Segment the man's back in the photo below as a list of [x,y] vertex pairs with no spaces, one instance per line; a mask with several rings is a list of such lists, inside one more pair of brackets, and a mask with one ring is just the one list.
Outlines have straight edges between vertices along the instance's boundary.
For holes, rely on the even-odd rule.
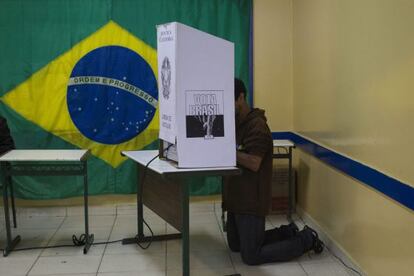
[[273,147],[271,133],[267,125],[263,110],[253,108],[243,121],[239,122],[236,129],[236,138],[239,149],[248,154],[258,156],[262,158],[261,164],[258,171],[256,172],[244,168],[243,173],[239,176],[227,178],[223,191],[224,208],[229,211],[236,213],[265,216],[268,212],[271,196],[272,159]]

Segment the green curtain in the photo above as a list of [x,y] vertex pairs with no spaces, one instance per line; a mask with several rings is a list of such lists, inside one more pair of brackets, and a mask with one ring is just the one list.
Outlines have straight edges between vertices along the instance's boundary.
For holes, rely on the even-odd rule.
[[[231,41],[235,43],[235,74],[249,86],[249,41],[250,37],[252,1],[248,0],[51,0],[1,0],[0,5],[0,114],[7,119],[17,148],[68,149],[81,147],[79,141],[87,140],[91,147],[97,147],[96,153],[91,156],[88,163],[89,191],[90,195],[107,194],[126,194],[136,192],[136,184],[137,178],[135,164],[129,160],[111,162],[111,155],[119,156],[119,148],[110,147],[101,142],[91,142],[83,137],[81,132],[70,133],[61,122],[61,118],[71,118],[67,112],[66,94],[59,95],[59,102],[49,96],[66,91],[69,77],[65,72],[73,69],[67,61],[79,54],[79,45],[86,42],[92,48],[95,42],[99,46],[105,46],[105,40],[99,40],[99,33],[106,29],[111,21],[117,26],[112,38],[116,40],[121,28],[124,36],[142,41],[148,49],[156,50],[156,25],[177,21]],[[16,177],[15,192],[17,197],[27,199],[49,199],[64,198],[82,195],[83,188],[82,180],[71,177]],[[204,195],[220,193],[221,180],[217,178],[193,178],[190,192],[194,195]],[[145,141],[137,141],[138,149],[155,149],[159,146],[155,135],[150,133],[144,138],[138,135],[131,140],[145,139]],[[52,113],[56,109],[61,113]]]

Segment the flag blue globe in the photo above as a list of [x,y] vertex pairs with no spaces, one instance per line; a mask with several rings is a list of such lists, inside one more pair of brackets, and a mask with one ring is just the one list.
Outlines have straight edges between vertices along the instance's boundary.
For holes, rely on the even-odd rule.
[[81,58],[76,64],[72,71],[67,90],[67,103],[70,116],[77,129],[85,136],[94,141],[105,144],[118,144],[132,139],[141,133],[148,125],[154,117],[158,95],[157,81],[153,71],[147,62],[137,53],[127,48],[118,46],[105,46],[93,50]]

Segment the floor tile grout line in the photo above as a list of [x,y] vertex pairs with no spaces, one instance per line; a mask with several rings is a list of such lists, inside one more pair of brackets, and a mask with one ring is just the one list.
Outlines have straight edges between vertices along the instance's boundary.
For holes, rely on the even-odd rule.
[[236,267],[233,260],[231,253],[231,252],[228,246],[227,241],[224,235],[225,235],[223,229],[222,230],[221,219],[221,215],[219,219],[217,216],[218,216],[216,210],[216,206],[214,202],[214,212],[216,220],[218,224],[221,235],[223,240],[226,245],[227,250],[227,254],[230,260],[232,267],[234,273],[236,274],[237,272]]
[[[67,218],[66,214],[65,216],[60,224],[57,228],[55,232],[53,234],[48,240],[46,246],[48,246],[50,242],[56,234],[61,228]],[[28,276],[33,268],[41,257],[41,256],[45,250],[45,248],[42,248],[36,259],[28,271],[26,275],[27,276]]]
[[[325,245],[325,251],[326,249],[333,258],[333,261],[338,264],[342,267],[344,268],[347,273],[347,274],[354,275],[349,273],[353,270],[351,270],[343,263],[335,259],[335,256],[329,247]],[[297,220],[299,220],[303,225],[307,225],[306,224],[303,218],[297,214],[296,213]]]
[[307,276],[309,276],[309,275],[303,266],[301,262],[298,262],[298,263],[303,271],[304,271]]
[[[53,240],[57,235],[61,229],[64,229],[63,225],[72,217],[68,215],[67,211],[60,224],[49,230],[53,233],[47,241],[47,245],[50,245]],[[219,231],[219,235],[224,241],[226,245],[225,234],[220,226],[221,224],[221,219],[219,209],[219,205],[215,206],[214,204],[213,208],[214,212],[214,220],[211,222],[217,225],[218,223]],[[33,271],[46,249],[43,249],[37,256],[33,258],[34,261],[25,275],[29,275]],[[227,255],[229,256],[232,269],[236,271],[237,258],[231,253],[227,246],[226,247]],[[161,273],[167,276],[168,274],[168,257],[169,247],[166,242],[164,251],[165,257],[164,268],[165,266],[165,273]],[[99,270],[103,263],[103,259],[106,255],[107,247],[109,250],[108,243],[103,250],[98,267],[96,273],[93,273],[93,275],[100,275]],[[114,218],[107,241],[109,241],[111,236],[114,232],[117,219],[119,214],[116,208],[115,210],[115,214]],[[305,269],[308,263],[304,262],[297,262],[300,266],[304,273],[303,275],[309,276],[311,272],[308,273]],[[339,262],[332,258],[330,261],[338,265],[339,265],[336,271],[339,273],[341,271],[340,266],[342,266]],[[166,233],[168,229],[168,226],[165,222],[163,228]],[[346,275],[353,275],[345,266]],[[275,221],[269,219],[271,225],[276,225],[277,220]],[[296,215],[295,221],[299,222],[301,218]],[[302,221],[303,225],[305,223]],[[216,223],[212,222],[215,221]],[[55,230],[54,232],[51,231]]]
[[[103,261],[108,244],[109,243],[105,244],[104,250],[103,250],[100,262],[99,263],[96,273],[96,276],[99,274],[99,270]],[[115,226],[117,218],[117,212],[115,212],[115,217],[112,225],[111,230],[107,239],[107,241],[108,243],[111,237],[111,235]]]

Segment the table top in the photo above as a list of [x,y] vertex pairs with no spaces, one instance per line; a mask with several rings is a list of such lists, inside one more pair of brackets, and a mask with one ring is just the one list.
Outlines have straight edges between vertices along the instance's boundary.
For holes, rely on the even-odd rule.
[[273,140],[273,146],[276,147],[293,147],[295,146],[294,143],[289,140],[277,139],[275,140]]
[[36,161],[40,162],[69,161],[82,161],[86,159],[89,154],[89,150],[77,149],[58,150],[46,149],[19,149],[15,150],[11,150],[0,157],[0,162],[17,162],[15,161],[25,162]]
[[[173,161],[163,160],[157,158],[152,161],[148,167],[152,170],[160,174],[165,174],[196,173],[216,175],[221,174],[225,174],[229,175],[236,174],[240,174],[241,170],[236,167],[219,167],[197,168],[178,168]],[[159,150],[142,150],[140,151],[122,151],[121,153],[125,156],[144,166],[146,166],[149,161],[159,154]]]

